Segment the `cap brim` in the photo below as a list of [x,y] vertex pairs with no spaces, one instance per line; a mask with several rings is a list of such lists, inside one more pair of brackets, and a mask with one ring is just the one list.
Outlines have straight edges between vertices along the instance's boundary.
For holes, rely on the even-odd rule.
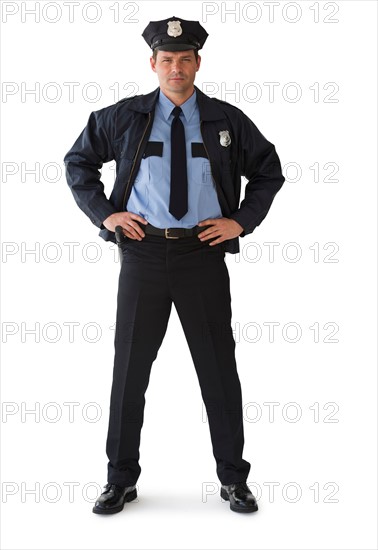
[[174,44],[170,43],[170,44],[161,45],[154,48],[155,50],[166,51],[182,51],[193,50],[197,49],[196,47],[191,45],[185,44]]

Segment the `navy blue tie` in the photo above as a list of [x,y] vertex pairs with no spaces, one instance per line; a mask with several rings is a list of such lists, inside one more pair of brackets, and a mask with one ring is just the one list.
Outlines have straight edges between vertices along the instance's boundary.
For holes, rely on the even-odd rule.
[[183,124],[179,117],[182,110],[180,107],[175,107],[172,111],[174,118],[171,127],[171,175],[170,196],[169,211],[178,221],[187,213],[188,207],[188,193],[187,168],[185,131]]

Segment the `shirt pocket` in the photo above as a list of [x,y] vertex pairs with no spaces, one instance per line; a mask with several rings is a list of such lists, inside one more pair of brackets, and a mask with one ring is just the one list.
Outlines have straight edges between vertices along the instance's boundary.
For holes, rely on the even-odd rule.
[[203,142],[191,142],[191,150],[192,162],[191,164],[193,173],[192,174],[192,180],[196,182],[199,185],[213,185],[213,181],[211,172],[211,168]]
[[142,179],[146,182],[156,182],[160,181],[163,175],[163,150],[164,142],[150,141],[147,142],[145,150],[142,157],[140,166],[135,181],[136,184]]

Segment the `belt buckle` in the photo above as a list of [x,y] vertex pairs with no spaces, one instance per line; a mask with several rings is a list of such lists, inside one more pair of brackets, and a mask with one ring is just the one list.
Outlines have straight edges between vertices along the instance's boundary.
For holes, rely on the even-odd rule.
[[177,239],[180,237],[171,236],[170,237],[168,233],[170,229],[171,228],[165,228],[165,237],[168,239]]

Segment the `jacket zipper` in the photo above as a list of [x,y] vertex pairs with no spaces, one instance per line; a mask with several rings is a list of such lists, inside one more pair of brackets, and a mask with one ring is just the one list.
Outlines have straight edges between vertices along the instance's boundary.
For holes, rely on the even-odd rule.
[[209,161],[211,170],[211,174],[213,181],[214,181],[218,197],[218,201],[219,200],[220,194],[220,187],[214,175],[214,171],[212,167],[211,159],[209,155],[208,150],[205,143],[204,137],[202,131],[202,125],[203,121],[201,119],[200,124],[200,131],[202,138],[204,147]]
[[139,151],[150,123],[151,118],[151,114],[149,111],[148,116],[148,121],[143,133],[142,137],[138,145],[138,147],[135,155],[133,164],[130,173],[126,186],[123,198],[123,210],[127,209],[126,208],[126,204],[125,204],[127,193],[132,177],[134,170],[138,157]]

